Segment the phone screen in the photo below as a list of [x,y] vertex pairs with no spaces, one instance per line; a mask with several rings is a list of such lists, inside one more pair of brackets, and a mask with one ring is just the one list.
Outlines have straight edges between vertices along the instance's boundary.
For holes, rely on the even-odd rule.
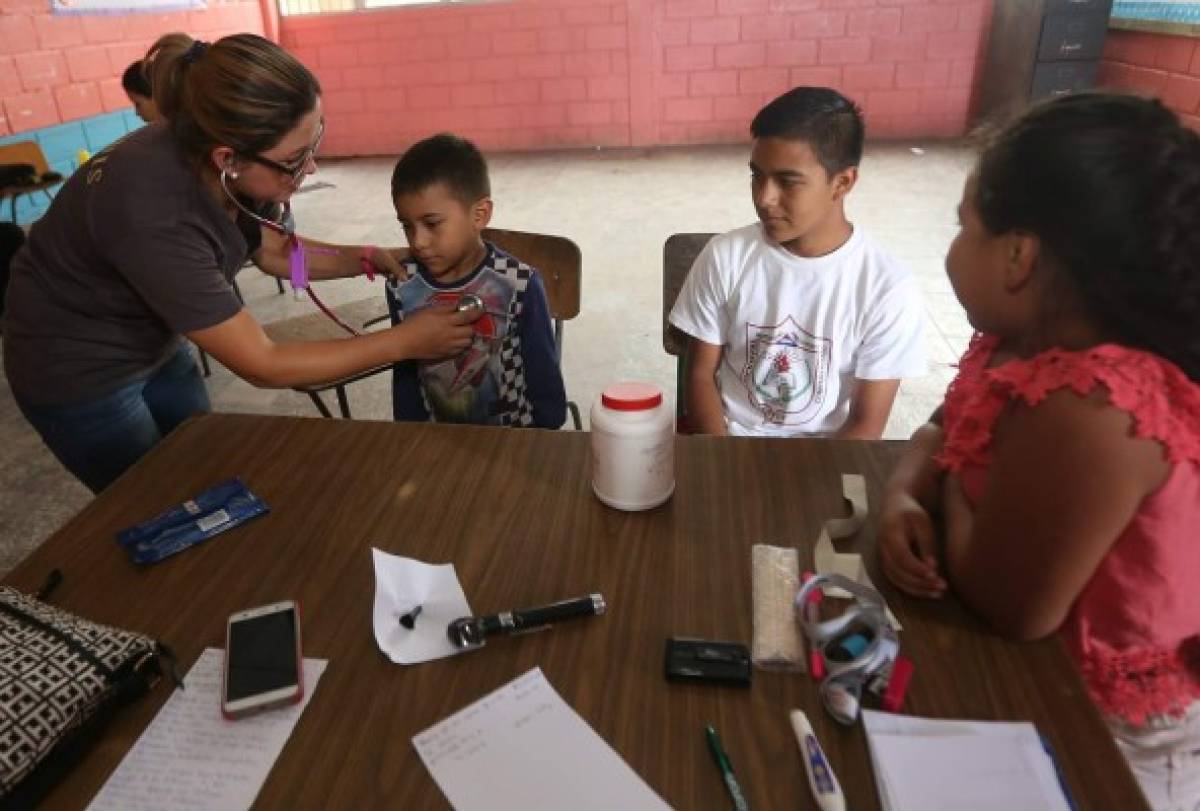
[[286,610],[234,622],[229,627],[228,673],[226,683],[226,700],[233,701],[298,684],[296,641],[296,610]]

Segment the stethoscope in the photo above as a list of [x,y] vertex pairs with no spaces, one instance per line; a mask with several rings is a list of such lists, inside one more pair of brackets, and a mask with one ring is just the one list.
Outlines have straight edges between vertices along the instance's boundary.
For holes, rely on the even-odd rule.
[[[278,221],[270,220],[248,209],[229,188],[227,182],[229,167],[223,167],[219,179],[220,186],[229,200],[244,214],[259,224],[284,237],[289,244],[290,283],[294,291],[304,290],[318,309],[351,336],[360,336],[360,332],[345,322],[318,297],[310,285],[307,264],[307,251],[322,252],[322,249],[304,247],[295,231],[295,220],[290,208],[290,201],[282,203],[281,211]],[[337,253],[331,249],[328,253]]]
[[[259,224],[283,236],[289,243],[290,283],[295,291],[304,290],[319,310],[349,334],[356,337],[362,334],[344,321],[326,305],[316,294],[309,283],[306,251],[336,253],[335,249],[325,250],[317,248],[305,248],[295,230],[295,221],[288,201],[281,204],[281,211],[278,221],[270,220],[248,209],[229,188],[227,182],[229,167],[223,167],[219,179],[220,186],[229,200],[244,214]],[[460,298],[455,309],[460,312],[475,309],[488,313],[482,298],[470,292]]]

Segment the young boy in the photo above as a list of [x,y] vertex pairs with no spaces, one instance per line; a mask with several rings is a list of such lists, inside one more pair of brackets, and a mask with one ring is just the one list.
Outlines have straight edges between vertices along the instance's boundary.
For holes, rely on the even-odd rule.
[[481,239],[493,211],[486,160],[473,144],[453,135],[441,134],[415,144],[399,160],[392,175],[392,199],[412,255],[404,264],[407,280],[389,282],[386,293],[394,323],[427,306],[482,305],[472,346],[457,357],[441,361],[397,363],[393,370],[393,408],[395,420],[446,422],[560,428],[565,418],[566,400],[544,287],[535,270]]
[[691,429],[699,433],[770,436],[827,435],[848,438],[880,438],[902,377],[924,374],[922,305],[914,277],[845,216],[844,201],[856,182],[865,133],[860,113],[853,103],[830,88],[797,87],[764,106],[752,122],[751,191],[759,222],[713,238],[696,260],[670,315],[670,323],[690,336],[686,376],[686,412]]

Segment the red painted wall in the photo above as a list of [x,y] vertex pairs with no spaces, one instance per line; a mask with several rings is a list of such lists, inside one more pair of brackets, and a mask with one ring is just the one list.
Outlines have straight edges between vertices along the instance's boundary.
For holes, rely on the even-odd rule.
[[429,6],[282,19],[281,41],[320,76],[330,127],[326,142],[327,154],[395,154],[415,140],[441,130],[455,130],[491,150],[745,141],[751,116],[767,101],[795,84],[820,84],[838,87],[863,105],[872,137],[958,136],[965,132],[972,88],[991,11],[991,0],[502,0],[495,2]]
[[162,14],[94,15],[51,15],[48,0],[0,0],[0,136],[46,127],[131,106],[119,83],[126,66],[141,56],[160,34],[181,30],[208,40],[241,31],[263,33],[262,15],[257,0],[210,0],[208,8]]
[[1200,38],[1115,30],[1109,30],[1099,80],[1102,86],[1142,93],[1158,97],[1193,129],[1200,132]]

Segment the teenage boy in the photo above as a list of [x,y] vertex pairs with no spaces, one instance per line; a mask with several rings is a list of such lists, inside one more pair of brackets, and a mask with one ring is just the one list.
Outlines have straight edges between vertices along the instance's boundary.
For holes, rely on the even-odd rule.
[[487,165],[480,151],[467,140],[443,133],[415,144],[399,160],[393,172],[391,189],[395,209],[412,254],[404,266],[408,278],[389,282],[387,289],[388,306],[394,323],[427,306],[464,305],[482,307],[471,347],[457,357],[439,361],[406,361],[393,366],[393,409],[395,420],[451,422],[509,426],[560,427],[565,419],[566,400],[544,286],[535,270],[481,238],[493,212]]
[[797,87],[766,105],[752,121],[751,193],[760,222],[715,237],[698,257],[670,315],[670,322],[690,337],[686,361],[686,412],[689,428],[697,433],[771,436],[822,435],[849,438],[880,438],[887,421],[902,377],[924,374],[923,310],[916,282],[909,272],[845,216],[844,204],[857,179],[864,138],[863,120],[855,104],[830,88]]

